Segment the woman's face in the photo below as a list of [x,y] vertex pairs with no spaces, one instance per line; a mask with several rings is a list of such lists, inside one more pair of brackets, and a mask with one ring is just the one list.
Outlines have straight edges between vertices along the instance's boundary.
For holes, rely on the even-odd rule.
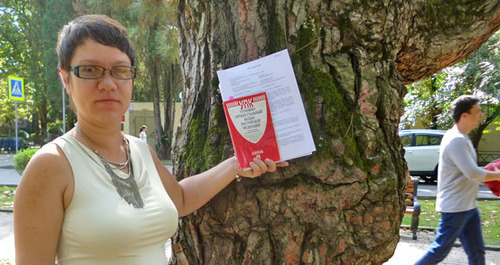
[[[122,80],[113,78],[109,70],[105,70],[104,75],[98,79],[84,79],[77,77],[74,73],[70,73],[68,78],[68,72],[61,69],[61,73],[64,78],[67,93],[72,99],[77,111],[78,119],[100,124],[107,124],[114,122],[120,122],[122,116],[126,111],[130,104],[133,84],[133,80]],[[71,67],[86,65],[97,65],[108,69],[114,66],[130,66],[131,64],[129,57],[119,49],[101,44],[91,39],[87,39],[84,43],[78,46],[75,50],[71,63]]]

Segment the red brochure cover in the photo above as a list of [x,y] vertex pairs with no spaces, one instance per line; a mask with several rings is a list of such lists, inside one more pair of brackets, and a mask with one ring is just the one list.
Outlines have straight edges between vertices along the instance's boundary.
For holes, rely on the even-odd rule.
[[[496,180],[492,181],[484,182],[489,188],[493,194],[497,195],[495,196],[500,196],[500,181]],[[496,169],[494,168],[499,168],[500,170],[500,159],[497,159],[486,166],[486,170],[493,171]]]
[[269,158],[275,161],[280,161],[280,155],[274,127],[266,93],[265,92],[257,94],[230,100],[224,102],[224,109],[230,133],[231,138],[236,155],[237,160],[240,168],[250,168],[249,164],[256,156],[262,160]]

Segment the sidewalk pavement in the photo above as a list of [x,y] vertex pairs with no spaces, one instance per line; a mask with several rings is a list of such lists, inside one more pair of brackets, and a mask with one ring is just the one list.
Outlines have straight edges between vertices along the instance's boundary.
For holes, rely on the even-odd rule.
[[[435,234],[433,231],[419,231],[417,234],[417,240],[412,240],[412,231],[405,229],[400,229],[400,240],[392,258],[383,265],[396,265],[413,264],[424,255],[434,238]],[[468,264],[467,255],[461,246],[459,247],[453,247],[445,260],[440,263],[446,265],[459,265]],[[486,265],[500,265],[500,251],[486,250]]]
[[11,264],[15,259],[14,239],[13,228],[13,217],[12,213],[0,212],[0,265],[7,264],[2,262],[11,261]]
[[17,186],[21,178],[21,177],[14,169],[14,164],[13,160],[15,155],[13,154],[0,154],[0,185],[5,186],[3,185],[12,186]]

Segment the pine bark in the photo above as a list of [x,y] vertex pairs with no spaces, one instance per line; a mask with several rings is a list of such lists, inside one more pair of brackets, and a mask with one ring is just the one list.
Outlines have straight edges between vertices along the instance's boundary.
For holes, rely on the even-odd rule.
[[[174,154],[174,173],[179,180],[209,168],[233,154],[218,88],[217,70],[231,67],[288,48],[317,149],[313,156],[292,160],[290,167],[257,178],[234,182],[198,211],[180,220],[179,232],[173,239],[175,262],[179,264],[381,264],[391,257],[399,240],[399,228],[405,207],[403,198],[405,179],[408,175],[398,134],[399,119],[403,113],[403,98],[406,92],[405,84],[423,78],[465,56],[486,40],[500,25],[498,1],[426,1],[389,0],[385,1],[289,1],[269,0],[210,1],[180,0],[179,5],[180,52],[184,83],[182,117]],[[445,12],[450,6],[454,12]]]

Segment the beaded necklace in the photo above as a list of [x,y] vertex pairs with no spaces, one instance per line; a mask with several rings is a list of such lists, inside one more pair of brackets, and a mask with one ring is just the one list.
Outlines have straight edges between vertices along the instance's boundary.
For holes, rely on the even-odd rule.
[[[100,159],[105,169],[110,176],[113,184],[121,198],[136,208],[143,208],[144,204],[140,195],[137,184],[134,177],[133,172],[132,164],[130,161],[130,148],[127,139],[123,136],[123,143],[126,151],[127,161],[123,163],[119,163],[110,161],[101,156],[97,150],[93,146],[85,135],[78,126],[75,126],[76,131],[90,148],[93,153]],[[124,167],[128,166],[128,177],[124,179],[118,176],[113,170],[120,170],[126,168]]]

